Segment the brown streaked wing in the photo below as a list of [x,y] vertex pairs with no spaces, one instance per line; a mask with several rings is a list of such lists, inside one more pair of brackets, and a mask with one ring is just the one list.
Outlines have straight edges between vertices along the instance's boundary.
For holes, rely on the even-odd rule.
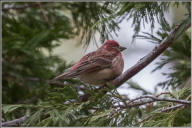
[[106,55],[101,55],[95,56],[95,57],[88,60],[82,61],[77,68],[69,72],[68,75],[70,77],[74,77],[79,75],[83,73],[86,73],[99,70],[106,68],[111,67],[112,63],[112,61],[114,57],[113,55],[108,55],[104,54]]
[[78,63],[73,66],[67,71],[60,75],[54,78],[54,80],[63,79],[71,78],[79,75],[83,73],[86,73],[94,71],[99,70],[106,68],[111,67],[112,63],[112,62],[115,57],[113,54],[110,54],[106,52],[102,52],[102,55],[101,52],[93,52],[91,53],[90,53],[84,56],[79,62],[80,63]]

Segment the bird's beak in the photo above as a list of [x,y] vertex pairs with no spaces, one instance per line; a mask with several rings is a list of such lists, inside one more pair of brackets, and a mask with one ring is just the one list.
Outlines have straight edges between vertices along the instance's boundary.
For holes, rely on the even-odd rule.
[[125,50],[126,49],[128,48],[120,46],[119,49],[121,51]]

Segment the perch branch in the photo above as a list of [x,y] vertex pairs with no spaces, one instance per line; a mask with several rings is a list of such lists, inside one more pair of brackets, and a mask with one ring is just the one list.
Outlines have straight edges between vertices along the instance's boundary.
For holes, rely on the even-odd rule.
[[[122,74],[118,77],[112,81],[111,80],[111,84],[115,86],[117,88],[125,82],[132,77],[137,73],[147,66],[149,64],[162,53],[177,39],[191,26],[191,21],[189,17],[188,19],[183,21],[183,22],[176,26],[175,27],[164,40],[149,53],[141,59],[133,66],[127,70]],[[85,94],[85,95],[81,97],[81,101],[87,101],[90,96],[90,94]],[[104,94],[108,92],[104,89],[102,88],[107,88],[107,87],[106,83],[105,85],[94,91],[97,91],[101,90]]]

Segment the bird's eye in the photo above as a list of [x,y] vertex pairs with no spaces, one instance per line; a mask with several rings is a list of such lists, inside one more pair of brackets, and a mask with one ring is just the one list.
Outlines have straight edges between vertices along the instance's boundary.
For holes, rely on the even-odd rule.
[[114,48],[119,48],[119,46],[111,46]]
[[119,50],[121,48],[118,46],[113,46],[112,48]]

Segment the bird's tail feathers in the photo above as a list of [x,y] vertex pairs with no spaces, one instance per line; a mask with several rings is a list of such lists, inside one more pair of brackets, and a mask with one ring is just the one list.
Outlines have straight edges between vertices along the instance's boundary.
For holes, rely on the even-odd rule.
[[53,81],[56,81],[60,79],[67,79],[72,77],[68,76],[68,72],[66,72],[56,77],[49,81],[55,82]]

